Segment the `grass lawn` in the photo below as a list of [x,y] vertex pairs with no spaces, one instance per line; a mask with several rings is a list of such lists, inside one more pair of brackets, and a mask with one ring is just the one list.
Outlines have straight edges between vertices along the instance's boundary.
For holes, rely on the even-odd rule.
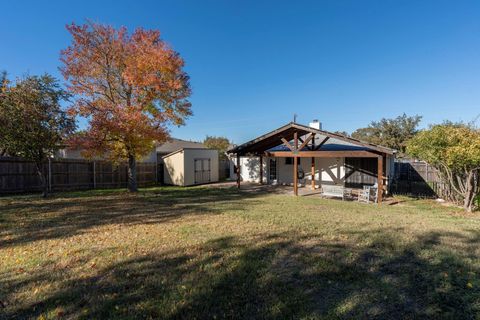
[[419,318],[480,319],[480,214],[467,215],[456,209],[425,200],[408,200],[394,206],[378,206],[307,197],[239,192],[234,189],[164,187],[145,189],[134,195],[118,190],[61,194],[46,200],[33,196],[2,197],[0,203],[0,318],[81,319],[127,319],[134,318],[197,319],[230,318],[253,319],[277,318],[314,319],[361,318],[414,319]]

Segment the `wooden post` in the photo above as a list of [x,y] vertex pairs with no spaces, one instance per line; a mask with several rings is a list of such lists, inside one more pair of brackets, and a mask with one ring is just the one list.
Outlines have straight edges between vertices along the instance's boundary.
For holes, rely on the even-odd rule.
[[259,174],[260,178],[260,184],[263,184],[263,157],[264,156],[260,155],[260,176]]
[[66,164],[66,177],[67,185],[71,184],[70,183],[69,165],[69,164],[68,160],[65,164]]
[[297,155],[298,151],[298,134],[296,131],[294,134],[294,148],[293,157],[294,163],[293,168],[294,172],[293,173],[294,193],[295,196],[298,196],[298,159]]
[[240,155],[237,154],[236,165],[237,182],[237,188],[240,189]]
[[[312,190],[315,190],[315,157],[312,157],[311,160],[311,186]],[[312,140],[310,150],[315,150],[315,133],[313,133],[312,136]]]
[[48,161],[48,189],[50,193],[52,190],[52,170],[51,159],[49,156]]
[[425,180],[427,183],[431,180],[429,180],[428,171],[428,164],[429,163],[425,162],[425,173],[426,171],[425,176]]
[[315,190],[315,159],[313,156],[311,159],[311,186],[312,190]]
[[294,190],[294,195],[297,196],[298,196],[298,157],[294,156],[293,159],[294,163],[293,170]]
[[159,155],[155,154],[155,185],[158,185],[158,178],[159,180],[158,173],[158,156]]
[[93,187],[95,190],[96,186],[96,163],[97,162],[93,161]]
[[382,155],[377,158],[378,159],[377,164],[378,164],[377,169],[377,176],[378,194],[377,203],[380,204],[382,203],[383,191],[383,155]]

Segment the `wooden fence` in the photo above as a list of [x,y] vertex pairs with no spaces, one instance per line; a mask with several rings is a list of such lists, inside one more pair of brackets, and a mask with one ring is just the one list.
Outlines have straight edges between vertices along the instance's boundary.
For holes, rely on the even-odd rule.
[[390,189],[393,194],[416,196],[423,197],[438,197],[446,199],[452,199],[452,192],[449,185],[443,182],[440,178],[438,170],[432,166],[424,162],[395,162],[395,174]]
[[[61,191],[80,190],[100,188],[118,188],[127,186],[127,167],[126,163],[115,164],[107,161],[97,161],[65,159],[52,159],[43,165],[47,176],[48,187],[50,191]],[[18,193],[27,192],[36,192],[41,191],[41,184],[37,173],[35,164],[33,162],[20,159],[21,158],[0,157],[0,194]],[[140,187],[155,185],[159,181],[157,167],[156,163],[137,163],[137,182]]]
[[[47,176],[48,187],[50,191],[68,191],[101,188],[118,188],[127,186],[127,163],[116,164],[105,161],[95,161],[76,159],[52,159],[43,165]],[[442,182],[436,169],[424,162],[395,162],[395,174],[390,185],[390,192],[396,194],[426,197],[439,197],[451,200],[452,193],[449,186]],[[6,157],[0,157],[0,194],[31,192],[41,191],[41,185],[34,162],[18,158]],[[137,182],[140,187],[150,186],[163,183],[163,167],[154,163],[137,163]],[[226,178],[229,174],[229,163],[221,161],[219,167],[220,178]],[[372,173],[367,175],[376,174],[372,168]]]

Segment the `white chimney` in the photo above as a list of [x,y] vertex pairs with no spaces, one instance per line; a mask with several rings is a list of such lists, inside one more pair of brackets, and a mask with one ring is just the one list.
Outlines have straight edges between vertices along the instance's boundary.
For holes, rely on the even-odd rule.
[[322,130],[322,126],[321,122],[318,121],[318,119],[313,119],[315,120],[311,120],[313,121],[309,123],[309,127],[320,130]]

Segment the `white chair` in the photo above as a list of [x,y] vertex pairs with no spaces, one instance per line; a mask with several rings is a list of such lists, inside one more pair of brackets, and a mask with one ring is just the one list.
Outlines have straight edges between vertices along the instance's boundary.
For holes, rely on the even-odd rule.
[[361,190],[358,196],[358,202],[362,202],[369,203],[372,201],[376,204],[378,197],[378,188],[376,184],[373,186],[365,186],[364,185],[363,190]]
[[364,186],[363,188],[358,195],[358,199],[357,197],[358,202],[362,202],[369,203],[370,201],[370,189],[368,186]]

